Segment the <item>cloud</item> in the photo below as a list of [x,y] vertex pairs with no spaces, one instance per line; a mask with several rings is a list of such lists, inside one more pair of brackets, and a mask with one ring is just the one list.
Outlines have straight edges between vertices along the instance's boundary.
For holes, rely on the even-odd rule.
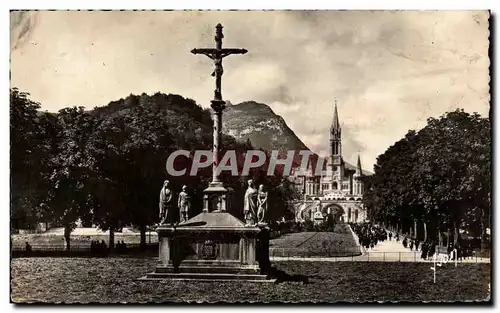
[[11,46],[13,50],[17,49],[24,44],[29,40],[30,36],[35,28],[37,23],[37,12],[23,11],[12,11],[10,17],[10,30]]
[[343,129],[343,151],[347,161],[353,163],[360,151],[364,167],[371,169],[377,157],[409,130],[424,127],[428,116],[438,116],[457,107],[487,115],[489,108],[488,12],[484,11],[299,11],[183,12],[130,12],[40,11],[33,17],[33,13],[11,14],[11,32],[17,34],[11,42],[11,84],[27,92],[46,109],[52,111],[71,105],[81,105],[91,108],[131,94],[162,92],[179,94],[193,99],[207,107],[214,91],[213,66],[208,58],[190,53],[191,48],[212,47],[214,27],[219,22],[224,25],[224,46],[246,48],[250,53],[226,57],[224,61],[223,97],[234,103],[252,100],[269,104],[276,113],[280,114],[304,143],[320,154],[328,151],[328,133],[332,118],[334,99],[338,99],[339,114]]

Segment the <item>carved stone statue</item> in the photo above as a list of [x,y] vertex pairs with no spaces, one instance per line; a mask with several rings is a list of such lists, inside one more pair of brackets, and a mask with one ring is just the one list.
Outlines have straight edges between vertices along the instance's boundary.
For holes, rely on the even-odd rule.
[[268,192],[264,190],[264,185],[260,185],[259,187],[257,201],[258,210],[257,213],[257,219],[259,223],[265,222],[264,221],[264,219],[267,212],[267,204]]
[[319,200],[317,201],[316,202],[316,212],[321,212],[322,210],[322,204],[320,200]]
[[159,216],[160,220],[160,224],[164,224],[167,220],[168,215],[170,210],[170,214],[172,213],[170,209],[172,205],[173,199],[173,193],[171,189],[169,187],[170,183],[166,179],[160,192],[159,208],[160,210]]
[[187,187],[185,184],[182,188],[182,190],[179,195],[178,200],[178,205],[180,212],[180,221],[183,222],[188,220],[190,205],[190,196],[187,192]]
[[244,203],[244,211],[245,221],[247,225],[253,225],[257,224],[256,211],[257,207],[256,202],[257,195],[257,191],[254,186],[253,180],[248,180],[248,187],[245,194]]

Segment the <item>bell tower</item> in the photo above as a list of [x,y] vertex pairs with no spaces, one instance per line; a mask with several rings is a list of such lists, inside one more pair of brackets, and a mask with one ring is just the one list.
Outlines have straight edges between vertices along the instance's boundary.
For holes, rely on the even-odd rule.
[[339,121],[337,105],[337,101],[335,98],[335,105],[334,110],[333,119],[330,130],[330,160],[332,185],[331,189],[335,190],[336,189],[342,190],[342,180],[343,176],[342,159],[341,133],[341,129]]
[[360,156],[358,153],[358,156],[356,170],[355,174],[353,175],[354,183],[354,195],[358,196],[362,196],[364,191],[363,189],[363,185],[362,176],[363,176],[361,164]]

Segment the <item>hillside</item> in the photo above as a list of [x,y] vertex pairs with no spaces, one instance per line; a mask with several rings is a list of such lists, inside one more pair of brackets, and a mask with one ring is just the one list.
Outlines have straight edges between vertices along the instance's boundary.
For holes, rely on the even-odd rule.
[[[301,150],[310,150],[288,126],[283,118],[275,113],[268,105],[252,101],[247,101],[233,105],[229,103],[224,111],[223,122],[223,132],[229,140],[233,138],[241,142],[250,142],[253,147],[269,151],[276,150],[283,154],[290,150],[297,151],[294,159],[295,167],[300,164],[301,159],[297,152]],[[140,95],[130,95],[124,99],[111,102],[106,106],[98,107],[89,112],[96,115],[103,116],[122,114],[137,106],[152,106],[161,111],[171,111],[173,114],[191,118],[201,125],[211,125],[211,114],[209,110],[201,108],[195,101],[178,95],[158,93],[151,96],[144,94]],[[318,156],[314,153],[310,158],[314,168]],[[356,166],[346,162],[346,167],[355,171]],[[203,127],[206,132],[209,128]],[[369,171],[363,170],[369,175]]]
[[195,121],[207,126],[211,124],[211,115],[210,111],[196,104],[194,100],[174,94],[166,94],[158,92],[150,96],[144,93],[140,95],[135,95],[131,94],[127,97],[111,102],[105,106],[96,107],[92,110],[89,113],[99,116],[106,116],[118,114],[123,114],[123,112],[139,106],[144,107],[152,107],[162,111],[166,110],[178,114],[188,116]]
[[[254,147],[266,150],[279,150],[282,154],[289,150],[293,150],[297,151],[294,161],[296,166],[300,165],[301,158],[297,155],[300,150],[310,150],[288,126],[283,118],[275,113],[270,107],[265,104],[252,101],[248,101],[233,105],[228,105],[224,112],[223,123],[223,132],[241,141],[245,141],[249,140]],[[318,155],[313,154],[310,159],[314,169],[317,161]],[[356,166],[345,161],[345,167],[351,170],[356,170]],[[371,172],[363,169],[363,172],[370,176]],[[324,167],[326,170],[326,161]]]
[[224,132],[236,138],[245,141],[249,139],[253,146],[267,150],[276,149],[283,153],[289,150],[310,150],[296,135],[288,126],[282,117],[274,113],[270,107],[264,104],[252,101],[248,101],[235,105],[229,105],[224,112],[223,125]]

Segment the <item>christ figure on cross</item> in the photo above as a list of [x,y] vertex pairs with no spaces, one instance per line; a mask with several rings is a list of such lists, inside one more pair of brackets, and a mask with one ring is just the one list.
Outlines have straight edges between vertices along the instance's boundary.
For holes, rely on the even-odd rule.
[[216,48],[208,48],[194,49],[190,51],[194,54],[203,54],[205,55],[214,61],[215,70],[211,75],[216,77],[216,86],[214,98],[215,101],[222,101],[221,80],[223,73],[222,59],[227,56],[234,54],[244,54],[248,52],[246,49],[228,48],[222,48],[222,40],[224,37],[222,31],[223,26],[219,23],[216,27],[216,37],[215,35]]

